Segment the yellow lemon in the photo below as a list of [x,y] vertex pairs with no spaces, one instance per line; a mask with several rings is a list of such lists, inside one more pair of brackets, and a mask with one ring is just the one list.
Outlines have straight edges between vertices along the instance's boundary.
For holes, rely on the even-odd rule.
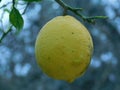
[[49,76],[55,79],[62,80],[64,80],[70,82],[74,81],[76,78],[80,76],[85,72],[89,65],[91,58],[93,50],[93,44],[91,36],[87,29],[77,20],[73,17],[68,15],[69,16],[60,16],[56,17],[51,20],[46,24],[43,27],[40,31],[37,37],[35,47],[35,52],[38,65],[40,66],[43,71],[44,72]]

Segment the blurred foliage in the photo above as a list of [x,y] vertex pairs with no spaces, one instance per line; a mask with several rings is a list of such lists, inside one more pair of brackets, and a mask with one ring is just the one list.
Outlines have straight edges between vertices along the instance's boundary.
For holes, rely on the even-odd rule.
[[23,1],[30,2],[38,2],[43,0],[25,0]]
[[[24,21],[25,24],[23,29],[18,35],[14,34],[15,32],[14,28],[11,29],[13,29],[3,41],[0,45],[0,90],[54,90],[120,90],[120,69],[119,71],[120,65],[120,49],[119,51],[120,43],[120,21],[120,1],[118,0],[114,0],[118,3],[113,2],[111,3],[109,2],[113,0],[108,0],[107,1],[103,0],[64,0],[64,2],[71,6],[76,7],[80,7],[84,9],[86,9],[85,10],[84,14],[92,16],[93,15],[107,15],[111,18],[107,20],[97,20],[95,25],[91,25],[85,22],[83,22],[84,24],[89,30],[93,38],[95,48],[94,49],[94,54],[89,68],[85,74],[80,78],[79,78],[74,82],[70,84],[66,82],[57,80],[55,80],[45,75],[37,65],[36,62],[34,52],[34,46],[36,37],[39,31],[44,24],[49,20],[56,16],[61,15],[62,15],[62,8],[56,3],[52,0],[43,0],[42,2],[32,3],[31,3],[27,9],[25,14],[23,15]],[[76,15],[70,12],[67,12],[71,15],[75,17],[82,22],[82,20]]]

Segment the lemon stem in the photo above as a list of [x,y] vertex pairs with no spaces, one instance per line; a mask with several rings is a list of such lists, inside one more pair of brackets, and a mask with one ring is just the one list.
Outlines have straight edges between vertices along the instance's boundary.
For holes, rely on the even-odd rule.
[[109,17],[105,16],[90,16],[92,17],[85,16],[81,14],[81,10],[82,11],[84,10],[81,8],[74,8],[68,5],[61,0],[55,0],[59,5],[63,7],[64,10],[63,15],[67,15],[67,12],[68,10],[71,11],[83,19],[83,21],[87,21],[88,23],[95,24],[95,20],[98,19],[107,19]]

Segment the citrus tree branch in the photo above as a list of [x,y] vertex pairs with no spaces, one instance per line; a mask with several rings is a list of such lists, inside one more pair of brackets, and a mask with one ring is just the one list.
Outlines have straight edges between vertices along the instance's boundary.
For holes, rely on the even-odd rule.
[[[8,33],[11,32],[12,28],[12,26],[11,24],[8,28],[8,29],[5,33],[4,29],[2,32],[2,36],[0,38],[0,44],[2,41],[5,37],[5,35],[6,37]],[[14,8],[15,4],[15,0],[12,0],[12,5]],[[4,7],[8,5],[6,3],[6,5]],[[9,3],[8,2],[8,4],[9,4]]]
[[[8,33],[12,31],[12,29],[13,25],[9,25],[8,29],[6,30],[2,30],[2,36],[0,38],[0,44],[4,38],[8,35]],[[27,3],[25,8],[22,14],[22,15],[25,14],[25,13],[27,9],[30,4],[31,3]],[[15,7],[15,0],[12,0],[12,6],[13,7]],[[5,7],[9,4],[11,3],[11,2],[10,2],[6,4],[1,7],[0,8],[0,9]],[[2,23],[2,17],[0,22]],[[3,29],[3,28],[2,27],[2,29]],[[6,32],[5,33],[5,31],[6,31]]]
[[4,8],[8,5],[12,3],[10,2],[8,2],[8,3],[1,6],[0,9]]
[[12,25],[10,25],[10,26],[6,32],[3,32],[2,36],[0,38],[0,43],[1,43],[5,36],[10,32],[11,32],[12,28]]
[[26,6],[22,14],[23,16],[26,12],[28,7],[29,7],[30,3],[28,2],[26,5]]
[[83,20],[88,22],[94,24],[96,19],[105,19],[109,17],[105,16],[94,16],[90,17],[82,15],[83,14],[79,11],[83,11],[83,9],[81,8],[74,8],[66,4],[61,0],[55,0],[59,5],[63,7],[64,11],[64,15],[67,14],[68,9],[70,11],[71,11],[83,19]]

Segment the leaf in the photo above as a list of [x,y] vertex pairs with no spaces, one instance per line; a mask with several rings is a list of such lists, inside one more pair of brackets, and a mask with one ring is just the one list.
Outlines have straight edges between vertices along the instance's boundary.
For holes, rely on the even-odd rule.
[[39,2],[43,0],[25,0],[23,1],[30,2]]
[[23,28],[24,22],[24,21],[21,15],[18,10],[14,7],[13,8],[11,12],[10,11],[9,19],[11,23],[17,30],[21,30]]

